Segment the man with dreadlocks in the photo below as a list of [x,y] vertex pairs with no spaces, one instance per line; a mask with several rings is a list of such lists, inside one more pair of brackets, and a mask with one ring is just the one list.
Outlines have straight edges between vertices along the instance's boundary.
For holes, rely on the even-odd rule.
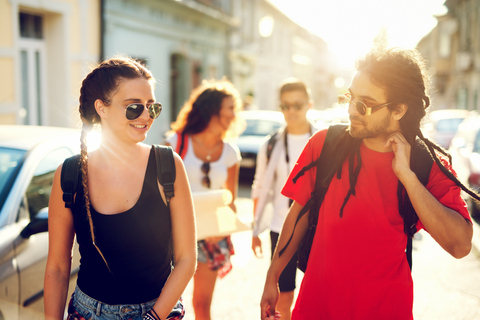
[[[331,167],[336,171],[318,212],[318,220],[308,263],[291,319],[387,319],[412,320],[413,283],[405,252],[409,233],[404,226],[402,204],[407,198],[419,218],[411,230],[426,229],[441,247],[457,259],[470,253],[473,228],[465,203],[460,195],[461,188],[479,200],[479,196],[469,190],[456,179],[445,151],[423,137],[419,124],[431,102],[426,94],[426,79],[421,56],[414,50],[377,48],[373,50],[357,63],[357,70],[347,94],[341,97],[347,102],[350,119],[347,135],[352,143],[338,146],[338,151],[349,148],[339,160],[336,151],[328,160],[340,163]],[[284,224],[267,277],[261,303],[261,319],[274,319],[278,295],[277,282],[283,269],[299,246],[309,227],[308,213],[301,217],[300,213],[314,193],[317,167],[313,164],[320,156],[328,130],[317,132],[307,143],[282,191],[284,195],[294,200]],[[434,161],[425,187],[412,171],[416,140],[427,147]]]

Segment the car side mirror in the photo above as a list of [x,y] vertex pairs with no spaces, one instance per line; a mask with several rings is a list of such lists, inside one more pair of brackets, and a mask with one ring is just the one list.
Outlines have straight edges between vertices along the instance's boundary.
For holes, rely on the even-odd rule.
[[48,207],[45,207],[40,210],[26,227],[21,231],[20,235],[24,238],[26,239],[35,234],[49,231],[48,230]]

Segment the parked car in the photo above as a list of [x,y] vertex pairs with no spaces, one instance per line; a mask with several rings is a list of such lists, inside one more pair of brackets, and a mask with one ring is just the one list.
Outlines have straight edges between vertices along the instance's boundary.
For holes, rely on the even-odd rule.
[[460,123],[469,116],[469,110],[453,109],[445,109],[443,110],[435,110],[428,113],[422,123],[422,131],[425,137],[435,142],[444,148],[448,149]]
[[[457,174],[460,181],[475,190],[480,191],[480,114],[476,113],[471,113],[470,116],[459,125],[458,130],[452,141],[449,151],[452,156],[453,167]],[[471,213],[476,219],[480,219],[480,204],[472,199],[464,193]]]
[[[0,319],[16,320],[21,319],[44,319],[43,294],[44,275],[48,249],[48,205],[54,173],[59,164],[66,158],[78,152],[80,135],[78,130],[64,128],[25,126],[12,126],[0,125]],[[72,267],[72,281],[70,285],[70,293],[74,290],[79,254],[75,252]]]
[[285,122],[283,114],[278,111],[256,110],[241,111],[239,117],[244,120],[246,125],[245,129],[235,142],[240,150],[242,158],[240,165],[241,176],[243,177],[247,176],[250,180],[252,178],[255,171],[257,154],[260,147],[266,136],[273,132],[282,126]]

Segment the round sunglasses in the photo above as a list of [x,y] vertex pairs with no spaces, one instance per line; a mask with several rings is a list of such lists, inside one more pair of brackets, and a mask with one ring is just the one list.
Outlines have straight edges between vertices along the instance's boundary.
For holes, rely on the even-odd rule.
[[156,119],[160,114],[163,108],[161,104],[162,103],[153,103],[146,106],[140,103],[133,103],[135,104],[131,104],[126,107],[126,118],[129,120],[134,120],[140,117],[145,109],[146,107],[149,114],[149,115],[152,119]]
[[393,103],[394,102],[389,102],[375,106],[370,107],[365,104],[365,103],[361,101],[357,101],[355,102],[352,98],[350,93],[344,93],[346,94],[339,95],[338,98],[338,103],[343,106],[347,108],[352,104],[354,104],[358,113],[364,116],[366,115],[370,115],[380,109]]

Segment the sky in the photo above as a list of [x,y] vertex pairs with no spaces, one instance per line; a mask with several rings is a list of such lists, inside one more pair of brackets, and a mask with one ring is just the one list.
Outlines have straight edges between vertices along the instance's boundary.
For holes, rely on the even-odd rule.
[[294,21],[303,27],[325,40],[330,50],[336,57],[340,65],[344,67],[352,67],[356,59],[368,51],[372,46],[373,41],[382,31],[387,37],[387,45],[408,48],[414,48],[418,42],[437,24],[434,15],[444,15],[448,10],[443,6],[444,0],[269,0]]

